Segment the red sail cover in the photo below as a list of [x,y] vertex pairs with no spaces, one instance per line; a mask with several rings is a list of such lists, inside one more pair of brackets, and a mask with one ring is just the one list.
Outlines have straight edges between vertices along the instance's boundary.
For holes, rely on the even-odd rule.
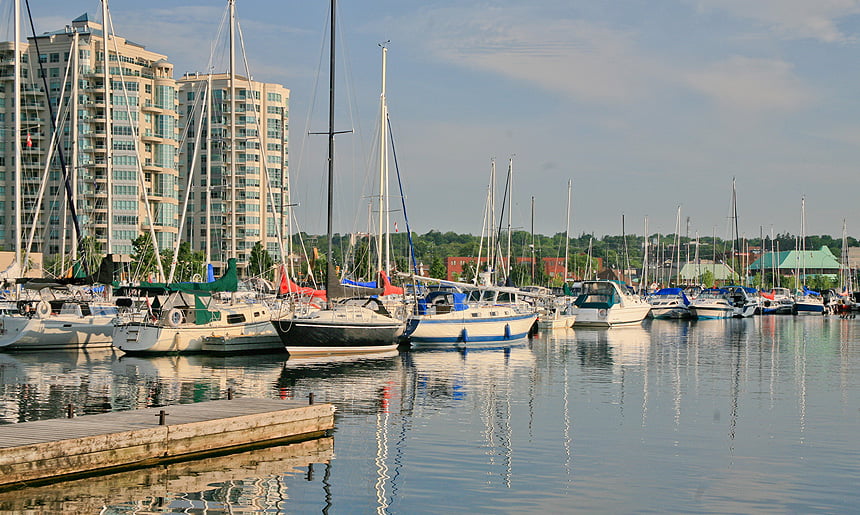
[[397,294],[402,295],[404,292],[403,288],[394,286],[391,283],[387,275],[384,271],[379,271],[380,279],[379,284],[383,289],[383,296],[388,295]]
[[319,290],[308,287],[301,287],[288,278],[283,266],[281,266],[280,281],[278,292],[281,294],[292,293],[296,293],[326,300],[326,294],[325,290]]

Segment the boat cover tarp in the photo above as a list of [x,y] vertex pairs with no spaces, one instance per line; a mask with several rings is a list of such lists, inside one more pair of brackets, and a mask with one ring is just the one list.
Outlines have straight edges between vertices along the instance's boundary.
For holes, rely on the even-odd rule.
[[212,282],[183,282],[167,283],[143,282],[133,288],[141,291],[153,293],[156,292],[164,293],[169,292],[184,292],[193,293],[199,295],[205,295],[217,292],[234,292],[238,290],[238,276],[235,258],[230,258],[224,275]]
[[217,313],[209,310],[202,300],[199,295],[194,295],[195,309],[195,316],[194,323],[197,325],[203,325],[210,322],[216,318]]
[[680,296],[685,306],[689,306],[690,301],[682,288],[661,288],[653,294],[656,296]]
[[382,296],[391,295],[403,295],[405,290],[401,287],[393,286],[390,281],[389,277],[387,275],[384,271],[379,271],[380,279],[379,283],[380,283],[383,290]]
[[70,277],[56,278],[18,278],[16,282],[25,288],[34,290],[38,290],[46,288],[55,288],[73,285],[112,284],[113,280],[114,265],[113,254],[108,254],[102,260],[98,269],[95,273],[88,275],[83,275],[83,268],[78,262],[71,269]]
[[451,311],[462,311],[468,308],[467,302],[468,294],[459,292],[449,291],[431,291],[423,298],[418,300],[418,315],[424,315],[430,313],[429,307],[435,305],[451,305]]
[[375,295],[380,295],[384,292],[382,288],[375,288],[342,284],[339,281],[333,267],[332,263],[327,263],[327,285],[326,289],[328,300],[332,301],[336,299],[340,299],[358,297],[369,297]]

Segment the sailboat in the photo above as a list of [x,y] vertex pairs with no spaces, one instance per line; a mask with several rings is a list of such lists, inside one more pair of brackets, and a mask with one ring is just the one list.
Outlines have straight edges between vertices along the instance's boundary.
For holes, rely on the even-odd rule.
[[795,293],[795,314],[825,314],[825,309],[824,302],[819,292],[810,289],[805,285],[806,277],[806,260],[807,256],[806,245],[805,197],[802,197],[801,216],[801,232],[799,249],[800,251],[800,271],[797,275],[800,286]]
[[84,285],[92,285],[97,282],[105,284],[108,289],[112,278],[112,255],[107,255],[97,273],[87,277],[76,279],[21,279],[21,285],[30,290],[39,292],[37,297],[18,301],[13,312],[0,315],[0,350],[41,350],[109,348],[112,343],[113,322],[119,313],[118,303],[130,308],[132,303],[123,302],[130,299],[117,299],[117,303],[106,302],[98,293],[93,293],[94,288],[87,289]]
[[366,288],[340,284],[335,273],[333,262],[334,147],[335,60],[336,26],[336,0],[331,0],[329,84],[328,163],[327,239],[326,300],[322,309],[294,313],[285,317],[273,319],[272,323],[290,355],[374,352],[396,349],[399,339],[405,330],[405,322],[392,316],[380,300],[371,296],[383,293],[382,289]]
[[[253,302],[234,299],[238,288],[238,275],[235,256],[227,261],[227,269],[221,278],[212,282],[171,282],[175,260],[166,283],[142,283],[132,289],[134,293],[146,299],[147,307],[144,312],[118,320],[113,333],[113,345],[126,353],[139,354],[147,353],[240,352],[270,352],[283,349],[271,323],[273,311],[265,302]],[[228,0],[230,27],[230,88],[235,91],[237,82],[234,54],[233,28],[235,24],[235,0]],[[235,142],[237,133],[235,119],[237,94],[231,92],[231,118],[229,131],[232,149],[237,148]],[[197,124],[197,143],[204,125],[211,137],[211,123]],[[205,104],[211,94],[211,86],[204,90],[201,106]],[[231,177],[236,178],[235,158],[231,158]],[[236,247],[234,235],[229,246],[235,255]],[[179,253],[179,240],[174,248],[174,257]],[[195,166],[197,151],[196,146],[191,168]],[[188,196],[182,212],[187,212]],[[229,294],[230,301],[221,300]],[[183,215],[180,227],[185,223]],[[209,122],[213,119],[209,111]]]
[[[549,299],[548,306],[543,310],[539,312],[538,325],[540,329],[566,329],[572,327],[576,317],[575,311],[575,307],[570,299],[566,296],[557,297],[552,295]],[[569,245],[570,237],[570,221],[571,195],[572,183],[569,178],[567,188],[567,199],[566,222],[563,277],[562,283],[566,285],[568,275]]]
[[[29,262],[30,251],[37,224],[38,208],[34,209],[33,221],[26,253],[22,256],[22,196],[17,194],[15,204],[15,260],[11,267],[1,274],[5,280],[16,283],[17,295],[16,302],[7,304],[0,318],[0,350],[36,350],[111,347],[113,322],[119,311],[117,304],[106,301],[93,285],[99,282],[109,288],[113,278],[113,256],[108,254],[95,274],[88,275],[85,271],[76,277],[49,279],[20,277]],[[48,114],[52,135],[46,163],[51,163],[53,151],[57,152],[64,176],[68,180],[61,138],[64,131],[58,126],[60,117],[55,115],[53,102],[47,102]],[[16,1],[15,10],[15,40],[13,48],[15,68],[14,104],[16,113],[21,110],[21,90],[20,7]],[[15,115],[15,169],[16,191],[20,191],[22,178],[21,139],[20,116]],[[67,182],[66,194],[78,241],[81,237],[72,190]],[[41,204],[46,182],[42,180],[36,205]],[[37,55],[39,51],[39,39],[34,35],[33,41]],[[78,69],[74,69],[71,82],[76,82]],[[118,302],[130,307],[124,298]],[[62,94],[56,103],[63,104]],[[29,292],[22,295],[22,288]],[[45,179],[48,169],[46,164]]]

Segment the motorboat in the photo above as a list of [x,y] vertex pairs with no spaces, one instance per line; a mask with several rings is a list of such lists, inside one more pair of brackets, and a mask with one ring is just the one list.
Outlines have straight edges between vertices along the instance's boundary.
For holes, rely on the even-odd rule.
[[692,316],[688,307],[690,300],[682,288],[663,288],[649,295],[645,298],[651,306],[649,317],[657,319],[686,319]]
[[634,294],[622,282],[609,280],[596,280],[592,281],[583,281],[582,292],[573,304],[578,308],[574,328],[587,326],[598,327],[612,327],[622,325],[631,325],[641,323],[651,310],[651,305],[640,296]]

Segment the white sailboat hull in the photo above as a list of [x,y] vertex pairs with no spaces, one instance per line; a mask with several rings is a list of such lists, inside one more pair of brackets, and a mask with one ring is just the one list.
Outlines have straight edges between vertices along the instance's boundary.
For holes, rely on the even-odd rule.
[[412,316],[407,323],[407,336],[414,347],[436,346],[461,348],[475,345],[504,343],[525,338],[537,319],[537,313],[517,313],[510,309],[482,307],[472,307],[465,310],[441,314]]
[[651,306],[644,302],[640,304],[629,306],[616,305],[608,308],[580,308],[577,314],[573,327],[608,327],[637,324],[641,323],[651,310]]
[[7,315],[0,318],[0,350],[34,350],[107,348],[111,346],[114,315],[83,317],[72,315],[54,315],[44,318],[31,318],[21,315]]

